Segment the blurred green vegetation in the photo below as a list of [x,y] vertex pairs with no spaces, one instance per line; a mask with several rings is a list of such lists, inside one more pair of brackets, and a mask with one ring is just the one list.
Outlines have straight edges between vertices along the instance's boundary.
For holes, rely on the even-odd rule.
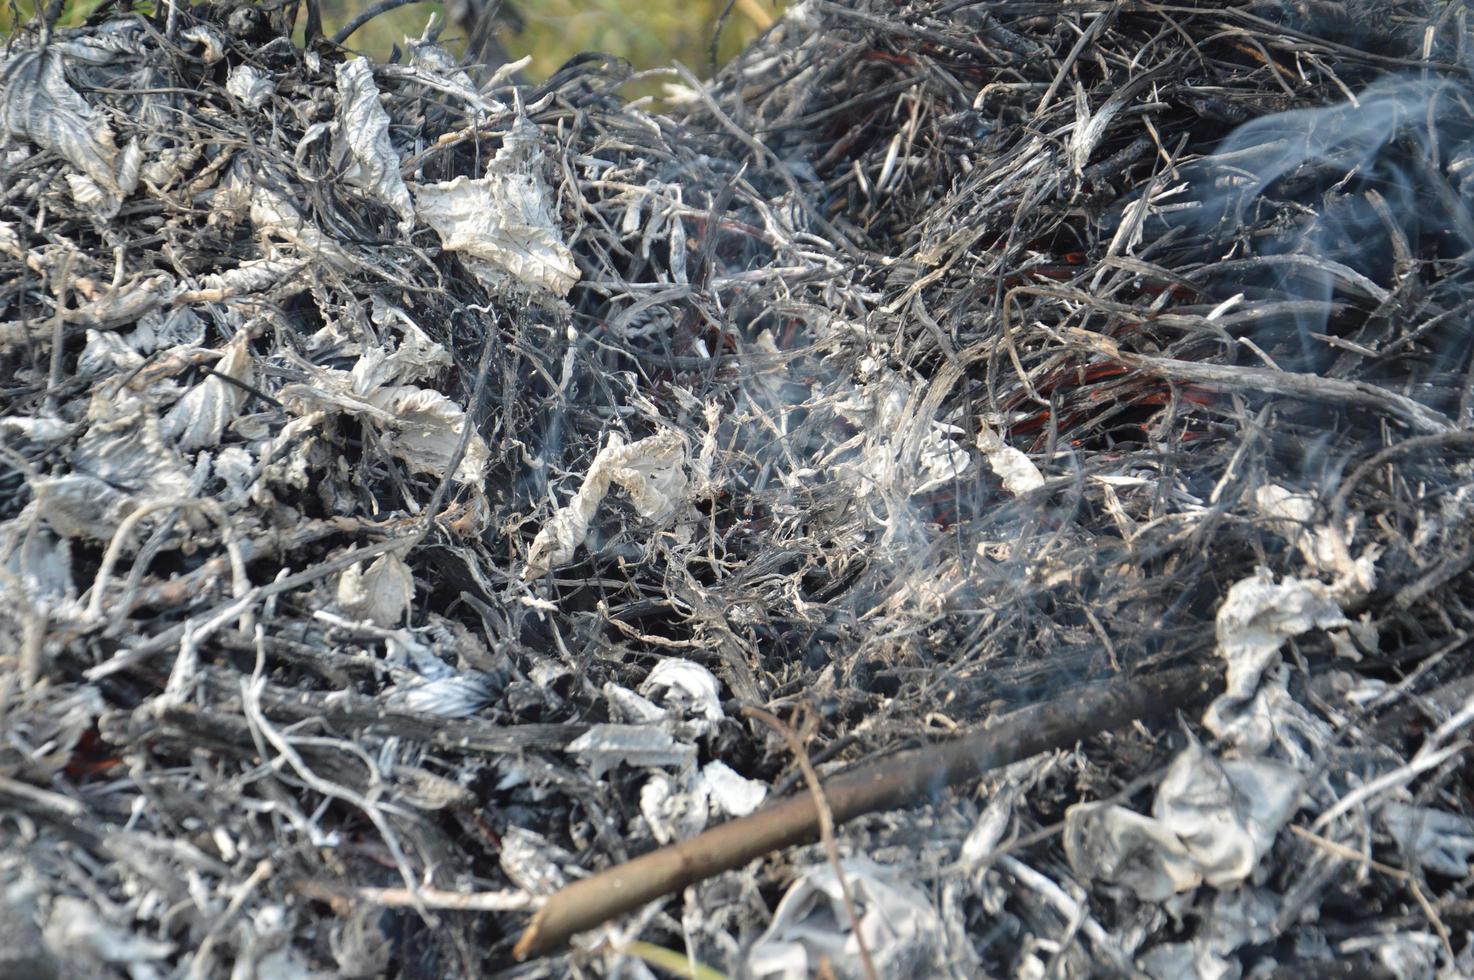
[[[40,5],[32,0],[6,0],[0,7],[0,34],[9,35],[13,26],[31,20]],[[59,27],[72,27],[81,25],[90,14],[101,5],[102,0],[68,0],[58,21]]]
[[[508,37],[504,42],[514,57],[533,55],[532,69],[539,77],[556,70],[565,60],[582,51],[597,50],[624,57],[638,69],[660,67],[678,59],[701,77],[709,73],[709,51],[713,30],[728,0],[533,0],[518,8],[526,24],[520,36]],[[733,56],[760,32],[759,18],[773,18],[772,0],[750,0],[734,4],[725,24],[718,56],[721,62]]]
[[[660,67],[678,59],[700,77],[710,72],[710,47],[714,28],[729,0],[513,0],[522,29],[501,28],[501,41],[513,59],[531,55],[530,78],[544,79],[577,53],[598,51],[626,58],[638,70]],[[382,60],[404,36],[419,37],[431,12],[445,18],[444,2],[412,3],[375,18],[348,39],[347,46]],[[722,32],[717,60],[724,62],[752,40],[781,8],[782,0],[734,0]],[[325,31],[329,36],[370,4],[371,0],[321,0]],[[37,0],[6,0],[0,7],[0,35],[34,15]],[[59,25],[65,27],[80,26],[103,0],[67,0]],[[464,38],[453,25],[441,37],[456,48]],[[640,91],[651,92],[656,86],[639,86]]]

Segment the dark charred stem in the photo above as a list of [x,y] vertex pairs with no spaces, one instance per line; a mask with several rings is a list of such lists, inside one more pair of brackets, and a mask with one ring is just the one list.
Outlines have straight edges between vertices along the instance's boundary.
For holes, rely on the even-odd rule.
[[[1153,719],[1201,702],[1220,684],[1215,670],[1197,666],[1130,680],[1109,681],[1011,714],[985,728],[954,741],[896,753],[824,781],[823,790],[836,826],[862,815],[932,799],[946,787],[969,782],[984,773],[1042,752],[1070,747],[1084,738],[1136,721]],[[514,949],[518,960],[544,955],[561,947],[574,935],[656,899],[777,850],[813,840],[820,834],[819,812],[812,794],[802,793],[784,799],[752,815],[725,823],[689,840],[655,851],[561,889],[538,911]]]
[[335,45],[342,45],[358,30],[372,20],[401,7],[414,3],[424,2],[422,0],[379,0],[379,2],[363,10],[342,27],[331,39]]
[[304,43],[309,47],[323,37],[321,13],[319,0],[306,0],[307,17],[304,29]]

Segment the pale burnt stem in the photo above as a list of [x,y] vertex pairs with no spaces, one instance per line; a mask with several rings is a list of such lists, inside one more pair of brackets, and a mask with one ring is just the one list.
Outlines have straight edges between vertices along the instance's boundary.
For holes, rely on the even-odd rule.
[[742,710],[745,716],[759,720],[775,731],[787,745],[802,773],[811,797],[816,805],[820,837],[830,865],[834,872],[841,891],[844,908],[857,944],[861,962],[867,980],[877,980],[876,968],[870,951],[862,933],[851,890],[845,875],[838,847],[834,835],[834,818],[824,794],[820,779],[809,757],[803,740],[795,729],[763,709],[748,706]]
[[1125,363],[1169,380],[1180,380],[1257,390],[1307,400],[1365,408],[1392,416],[1423,433],[1447,433],[1454,425],[1446,416],[1412,399],[1364,381],[1351,381],[1310,374],[1128,354],[1122,353],[1119,358]]
[[1063,333],[1102,354],[1129,366],[1170,381],[1184,381],[1265,392],[1304,400],[1364,408],[1393,417],[1422,433],[1442,435],[1454,429],[1454,423],[1441,413],[1414,400],[1365,381],[1336,379],[1319,375],[1143,355],[1123,351],[1109,338],[1076,328],[1067,328]]
[[[835,826],[871,812],[897,808],[934,797],[945,787],[965,783],[989,771],[1046,751],[1068,748],[1080,740],[1134,721],[1150,720],[1206,700],[1221,684],[1216,671],[1207,667],[1194,667],[1128,680],[1109,681],[1010,714],[990,726],[953,741],[896,753],[824,781],[823,788]],[[661,897],[785,847],[814,840],[819,831],[819,812],[812,794],[805,792],[786,798],[747,817],[733,820],[685,841],[655,851],[561,889],[538,911],[514,949],[519,960],[547,954],[563,946],[572,936]]]

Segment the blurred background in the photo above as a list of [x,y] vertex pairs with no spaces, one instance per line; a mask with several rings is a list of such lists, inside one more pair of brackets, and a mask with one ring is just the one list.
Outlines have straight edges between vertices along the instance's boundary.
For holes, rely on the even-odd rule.
[[[716,25],[730,5],[716,51],[718,64],[725,61],[761,32],[781,10],[783,0],[514,0],[496,14],[497,36],[510,58],[533,57],[526,74],[535,81],[548,77],[573,55],[592,50],[625,58],[638,70],[660,67],[678,59],[701,78],[711,74],[711,48]],[[407,35],[419,37],[432,11],[445,20],[448,7],[460,2],[458,13],[474,0],[412,3],[377,17],[350,37],[346,46],[381,60]],[[325,31],[328,36],[372,3],[364,0],[321,0]],[[7,0],[0,4],[0,33],[33,16],[37,0]],[[59,25],[76,27],[101,6],[104,0],[68,0]],[[463,51],[467,29],[451,24],[441,37],[455,50]],[[658,86],[637,85],[628,95],[656,91]],[[147,11],[150,3],[134,3],[134,10]],[[299,16],[299,34],[305,14]]]

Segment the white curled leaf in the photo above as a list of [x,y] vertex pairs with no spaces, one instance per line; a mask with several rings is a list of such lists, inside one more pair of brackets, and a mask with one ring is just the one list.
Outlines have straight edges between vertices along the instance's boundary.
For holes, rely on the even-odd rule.
[[23,440],[41,445],[52,445],[62,442],[73,434],[73,428],[63,420],[41,417],[18,416],[0,416],[0,443],[10,440]]
[[212,65],[224,58],[227,45],[226,37],[211,25],[205,24],[196,24],[180,32],[181,38],[199,44],[202,49],[199,56],[205,64]]
[[[441,475],[445,473],[461,440],[464,427],[471,424],[463,409],[441,392],[412,386],[397,386],[372,393],[365,400],[395,418],[395,427],[386,433],[385,442],[388,449],[416,472]],[[478,484],[483,480],[491,452],[481,436],[473,431],[454,475],[455,479],[464,484]]]
[[746,779],[720,761],[712,761],[697,772],[685,768],[674,774],[658,770],[653,771],[640,791],[640,809],[658,843],[665,844],[693,837],[704,829],[712,817],[741,817],[754,812],[766,797],[767,787],[758,781]]
[[461,176],[450,182],[416,185],[414,193],[416,214],[438,233],[444,248],[461,253],[468,268],[488,286],[495,289],[514,282],[543,288],[558,296],[564,296],[581,275],[552,217],[549,192],[538,171],[543,161],[537,128],[520,119],[481,179]]
[[502,870],[516,887],[532,895],[541,896],[549,895],[568,884],[568,874],[563,870],[565,866],[578,866],[580,860],[534,831],[511,824],[502,834],[499,862]]
[[227,78],[225,86],[227,91],[251,109],[260,110],[275,93],[275,83],[264,73],[249,64],[241,64],[232,68]]
[[[465,425],[471,424],[463,409],[440,391],[406,385],[360,390],[355,372],[319,368],[305,384],[286,385],[278,394],[286,408],[303,417],[326,409],[374,423],[383,431],[383,446],[415,472],[444,476],[460,443]],[[464,484],[477,485],[483,480],[491,452],[480,434],[473,431],[453,478]]]
[[194,143],[184,146],[169,147],[155,151],[154,156],[140,167],[139,177],[140,181],[156,190],[168,189],[197,174],[196,168],[202,153],[199,145]]
[[215,367],[215,372],[193,388],[174,406],[163,421],[163,433],[181,452],[218,445],[226,426],[235,419],[246,400],[247,390],[240,385],[249,385],[251,378],[251,362],[246,332],[240,332],[228,343],[225,353]]
[[103,919],[95,905],[83,899],[63,895],[53,900],[44,930],[45,944],[53,950],[65,950],[85,974],[98,976],[116,972],[105,968],[107,964],[126,967],[126,974],[133,976],[162,976],[167,970],[166,960],[173,955],[177,947],[174,943],[153,939]]
[[23,599],[39,609],[55,609],[63,603],[76,598],[76,590],[73,584],[71,546],[68,540],[42,527],[23,529],[18,521],[0,524],[0,573],[6,576],[11,587],[19,586],[17,599]]
[[1222,889],[1246,880],[1272,845],[1276,835],[1298,808],[1303,780],[1291,765],[1264,758],[1218,760],[1196,743],[1179,754],[1164,777],[1153,807],[1153,815],[1181,841],[1206,882]]
[[[898,869],[888,868],[863,857],[850,857],[839,862],[848,892],[842,887],[833,866],[825,862],[810,867],[789,888],[773,913],[771,924],[748,951],[745,974],[763,980],[799,980],[826,970],[842,976],[864,976],[860,944],[862,938],[878,976],[889,977],[947,975],[942,967],[947,931],[928,894],[904,877]],[[861,936],[853,932],[856,920]]]
[[374,80],[371,63],[361,56],[340,64],[337,69],[337,84],[340,102],[339,139],[354,163],[344,176],[347,181],[370,192],[399,216],[399,233],[406,235],[414,228],[415,208],[400,172],[401,161],[391,142],[389,130],[390,119],[380,102],[380,94]]
[[1474,820],[1446,811],[1390,801],[1383,805],[1378,815],[1383,826],[1397,842],[1400,849],[1407,858],[1436,873],[1459,879],[1467,877],[1474,854]]
[[1178,754],[1159,788],[1150,817],[1113,804],[1090,803],[1073,806],[1066,813],[1064,843],[1069,864],[1081,877],[1119,884],[1132,889],[1142,901],[1161,901],[1206,882],[1223,889],[1246,881],[1270,849],[1277,834],[1298,807],[1304,779],[1292,766],[1265,758],[1219,760],[1196,744]]
[[206,325],[203,319],[188,307],[175,307],[164,311],[152,311],[141,318],[128,340],[131,346],[141,353],[149,353],[177,346],[203,346],[205,338]]
[[497,688],[493,680],[485,675],[471,673],[428,679],[417,679],[398,683],[384,695],[383,702],[389,709],[450,718],[469,717],[493,701]]
[[989,465],[1002,482],[1005,490],[1016,496],[1024,494],[1043,486],[1045,481],[1041,472],[1025,453],[1009,445],[986,423],[980,425],[977,441],[978,448],[984,453]]
[[165,274],[150,274],[134,278],[117,287],[104,290],[95,299],[83,304],[70,314],[68,319],[88,328],[109,329],[135,323],[158,309],[168,298],[175,286],[175,279]]
[[734,817],[746,816],[757,810],[766,797],[768,788],[765,784],[742,776],[725,763],[718,760],[709,763],[701,769],[700,781],[707,787],[710,803],[722,813]]
[[135,137],[129,141],[123,148],[117,168],[116,179],[123,197],[129,195],[138,187],[143,163],[143,148]]
[[54,47],[17,53],[0,66],[0,119],[7,134],[58,154],[94,184],[115,209],[123,194],[117,178],[118,151],[112,131],[105,122],[66,80],[61,52]]
[[1253,576],[1232,584],[1216,615],[1217,652],[1227,663],[1225,692],[1204,712],[1204,725],[1218,736],[1230,731],[1236,718],[1253,699],[1264,673],[1279,662],[1279,650],[1287,639],[1315,629],[1331,629],[1350,625],[1335,598],[1336,589],[1317,581],[1286,576],[1277,584],[1268,569],[1258,568]]
[[252,487],[259,475],[255,456],[242,446],[228,446],[215,455],[212,465],[213,475],[225,484],[225,489],[215,496],[230,508],[245,507]]
[[1309,568],[1316,573],[1334,577],[1341,590],[1363,594],[1374,588],[1376,583],[1374,564],[1379,551],[1374,547],[1366,548],[1360,557],[1352,559],[1349,546],[1356,529],[1356,519],[1348,518],[1343,526],[1313,524],[1319,506],[1313,497],[1273,483],[1267,483],[1256,488],[1253,498],[1254,506],[1268,519],[1268,526],[1299,550]]
[[639,768],[654,767],[683,766],[695,760],[696,747],[677,743],[669,732],[659,726],[639,725],[600,724],[593,727],[565,747],[565,751],[578,756],[589,766],[592,777],[598,779],[611,769],[621,764]]
[[692,661],[681,658],[667,658],[657,664],[640,687],[640,693],[649,696],[663,695],[658,700],[710,722],[721,721],[725,716],[721,704],[717,679],[708,669]]
[[[507,77],[503,72],[506,66],[499,67],[493,78],[481,80],[480,86],[466,71],[464,60],[433,41],[405,36],[402,46],[409,54],[412,69],[442,84],[472,105],[495,112],[505,110],[501,103],[482,97],[477,90],[488,91],[495,89],[501,79]],[[529,56],[521,60],[522,68],[532,60]]]
[[505,177],[491,176],[476,180],[463,176],[452,181],[416,187],[417,214],[439,233],[443,247],[463,254],[469,269],[488,286],[496,289],[511,280],[528,285],[542,287],[562,297],[580,277],[570,251],[564,246],[532,181],[518,174]]
[[371,371],[367,366],[354,365],[355,382],[365,390],[372,385],[424,380],[435,376],[453,365],[453,360],[444,347],[430,338],[405,310],[374,293],[370,298],[370,320],[384,331],[397,331],[401,336],[396,350],[387,353],[379,349],[363,351],[363,359],[377,358]]
[[674,775],[658,770],[653,772],[640,789],[640,810],[657,842],[663,845],[693,837],[704,829],[708,821],[710,788],[699,776],[694,777],[689,773]]
[[601,691],[609,704],[610,718],[614,721],[631,724],[656,724],[666,719],[666,711],[639,694],[610,681],[602,686]]
[[1136,965],[1149,980],[1227,980],[1242,976],[1240,956],[1235,953],[1245,945],[1266,943],[1279,933],[1278,919],[1281,913],[1281,901],[1265,889],[1247,885],[1204,897],[1193,909],[1203,926],[1194,932],[1190,942],[1158,943],[1137,957]]
[[586,539],[598,507],[613,485],[618,485],[627,491],[636,510],[642,518],[656,525],[664,523],[686,502],[688,480],[685,471],[687,453],[684,439],[676,431],[669,430],[627,445],[617,433],[610,433],[608,444],[598,453],[575,497],[551,517],[535,538],[529,550],[528,566],[523,575],[529,579],[539,577],[554,567],[571,561],[576,550]]
[[109,206],[112,202],[110,195],[91,178],[84,175],[72,173],[64,175],[71,193],[73,201],[80,206],[102,212],[105,217],[112,217]]
[[271,236],[339,266],[347,265],[348,261],[340,245],[304,216],[294,203],[276,190],[256,182],[250,188],[250,215],[252,223],[261,234]]
[[298,258],[274,258],[245,261],[235,268],[219,273],[209,273],[199,277],[200,288],[180,295],[182,301],[218,302],[235,297],[270,291],[279,286],[287,286],[295,291],[307,287],[302,278],[296,274],[310,264],[310,260]]
[[369,621],[380,627],[389,628],[399,625],[413,601],[415,590],[413,575],[407,564],[397,554],[390,552],[378,557],[365,569],[361,563],[355,563],[341,574],[337,589],[337,603],[348,614],[356,619]]
[[78,377],[91,378],[134,370],[144,364],[144,357],[119,334],[112,331],[90,330],[86,331],[86,341],[77,363]]
[[1084,879],[1105,881],[1131,889],[1143,901],[1162,901],[1177,893],[1197,887],[1204,880],[1182,841],[1160,822],[1148,816],[1114,804],[1084,803],[1071,806],[1066,812],[1063,839],[1066,856],[1074,872]]
[[99,541],[108,541],[121,523],[137,506],[136,502],[104,481],[91,476],[72,474],[60,477],[35,480],[30,484],[34,497],[31,507],[60,535],[67,538],[86,538]]
[[70,460],[74,471],[99,478],[117,488],[125,488],[137,499],[184,498],[194,495],[191,469],[164,436],[160,422],[147,404],[139,400],[97,393],[89,405],[89,428],[79,439]]

